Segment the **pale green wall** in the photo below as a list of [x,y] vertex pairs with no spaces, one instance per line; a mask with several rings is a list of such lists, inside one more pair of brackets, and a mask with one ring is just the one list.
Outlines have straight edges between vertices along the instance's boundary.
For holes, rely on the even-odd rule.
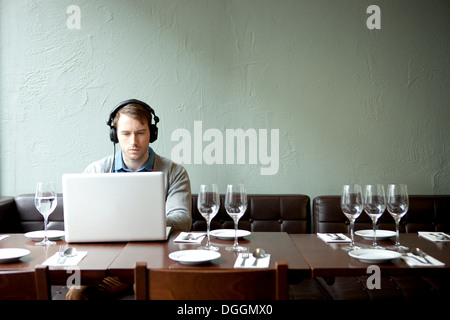
[[[178,141],[171,141],[171,134],[182,128],[194,135],[194,121],[201,121],[204,133],[208,128],[225,136],[226,129],[260,130],[279,129],[279,171],[273,175],[260,175],[260,159],[256,164],[186,164],[194,193],[202,182],[217,181],[224,192],[226,183],[244,180],[249,193],[304,193],[312,197],[322,194],[339,194],[342,183],[407,182],[411,194],[450,194],[450,110],[449,105],[450,1],[376,0],[163,0],[157,1],[89,0],[0,0],[0,151],[0,195],[11,195],[33,191],[37,180],[60,180],[63,173],[80,172],[91,162],[112,152],[106,124],[107,116],[115,104],[127,98],[143,99],[153,106],[160,118],[160,137],[153,147],[160,154],[169,158]],[[376,3],[381,9],[381,30],[370,30],[366,27],[367,7]],[[77,4],[81,10],[81,30],[67,29],[67,6]],[[224,140],[223,157],[225,162],[226,152]],[[203,148],[212,143],[204,140]]]

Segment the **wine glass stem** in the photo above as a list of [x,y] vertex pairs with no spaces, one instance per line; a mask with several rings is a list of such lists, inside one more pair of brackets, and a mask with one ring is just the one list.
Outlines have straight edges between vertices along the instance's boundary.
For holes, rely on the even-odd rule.
[[44,217],[44,237],[43,241],[44,243],[48,241],[47,230],[48,217]]
[[354,239],[354,219],[350,219],[350,226],[351,242],[351,247],[355,246]]
[[373,218],[373,245],[372,243],[373,247],[376,247],[377,246],[376,233],[376,222],[377,222],[375,218]]
[[207,219],[207,242],[206,247],[210,247],[210,221],[211,223],[210,219]]
[[238,220],[236,219],[234,219],[235,229],[235,234],[234,245],[232,246],[237,247],[238,245],[238,239],[237,235],[238,225]]
[[396,227],[396,241],[395,245],[396,247],[400,247],[399,231],[399,219],[397,218],[395,219]]

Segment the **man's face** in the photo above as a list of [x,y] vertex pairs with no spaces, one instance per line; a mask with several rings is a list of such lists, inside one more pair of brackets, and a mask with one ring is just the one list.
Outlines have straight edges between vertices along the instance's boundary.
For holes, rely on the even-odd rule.
[[117,123],[117,134],[120,146],[122,150],[123,159],[126,165],[132,170],[133,164],[143,166],[148,159],[148,149],[150,138],[150,133],[148,123],[142,123],[138,120],[130,117],[125,114],[121,114]]

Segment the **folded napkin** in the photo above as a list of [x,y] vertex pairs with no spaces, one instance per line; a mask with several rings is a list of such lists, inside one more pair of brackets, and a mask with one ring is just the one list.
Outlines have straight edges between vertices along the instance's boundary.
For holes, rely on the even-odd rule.
[[256,264],[257,265],[253,265],[256,259],[250,252],[247,256],[247,258],[244,258],[244,254],[243,253],[239,253],[239,254],[234,265],[234,268],[268,268],[270,263],[270,254],[266,254],[263,258],[259,258]]
[[73,257],[65,257],[65,259],[62,263],[58,263],[59,256],[59,252],[56,253],[45,261],[42,265],[55,266],[75,266],[87,255],[87,251],[77,251],[77,254]]
[[317,233],[317,236],[324,241],[328,243],[344,243],[351,242],[351,239],[341,233]]
[[206,235],[205,233],[199,233],[185,232],[181,232],[174,241],[174,242],[191,243],[196,243],[200,244]]
[[411,253],[407,253],[406,255],[402,255],[402,257],[401,257],[409,266],[413,267],[417,266],[424,267],[429,267],[444,266],[445,264],[438,260],[428,255],[425,255],[425,258],[420,256],[417,256]]
[[1,235],[0,237],[0,241],[9,237],[9,235]]
[[446,234],[442,232],[418,232],[419,236],[421,236],[428,240],[435,242],[450,242],[450,235]]

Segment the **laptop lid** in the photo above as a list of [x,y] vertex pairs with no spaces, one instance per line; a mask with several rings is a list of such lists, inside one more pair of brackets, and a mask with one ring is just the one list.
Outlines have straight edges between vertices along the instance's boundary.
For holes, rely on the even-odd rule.
[[62,178],[65,236],[66,242],[117,242],[166,240],[165,190],[162,172],[143,172],[141,173],[110,173],[88,174],[64,174]]

